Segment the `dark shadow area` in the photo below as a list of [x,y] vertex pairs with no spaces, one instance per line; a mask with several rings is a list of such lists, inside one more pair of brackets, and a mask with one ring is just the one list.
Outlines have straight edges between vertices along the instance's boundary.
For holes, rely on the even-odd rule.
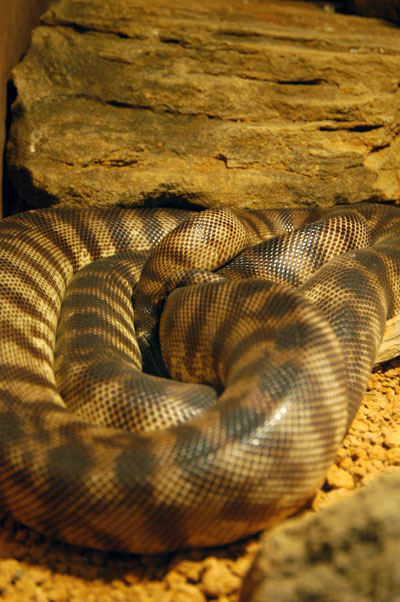
[[7,146],[12,118],[12,114],[11,107],[17,96],[17,92],[12,80],[8,80],[7,85],[6,128],[6,134],[3,158],[3,176],[2,187],[3,209],[3,216],[6,217],[12,214],[23,210],[27,208],[22,206],[24,204],[19,201],[17,192],[14,185],[9,178],[7,162]]

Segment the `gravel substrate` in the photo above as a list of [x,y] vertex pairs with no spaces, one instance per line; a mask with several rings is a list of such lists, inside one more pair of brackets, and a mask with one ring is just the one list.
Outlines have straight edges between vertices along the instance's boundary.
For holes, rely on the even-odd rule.
[[[110,602],[114,601],[147,602],[235,602],[244,576],[258,548],[258,538],[254,537],[227,547],[165,555],[144,557],[108,553],[76,548],[49,540],[17,524],[9,517],[4,516],[1,521],[0,534],[0,597],[3,602],[19,601],[30,602]],[[364,402],[327,476],[327,480],[304,513],[316,511],[327,504],[336,502],[356,489],[368,484],[382,472],[400,466],[400,360],[394,360],[376,369],[371,378]]]

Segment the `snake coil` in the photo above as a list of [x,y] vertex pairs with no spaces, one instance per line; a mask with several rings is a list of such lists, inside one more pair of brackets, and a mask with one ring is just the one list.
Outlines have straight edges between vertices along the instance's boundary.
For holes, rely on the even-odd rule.
[[[287,209],[248,211],[213,209],[198,213],[171,209],[45,209],[17,215],[0,221],[0,507],[23,523],[39,531],[74,544],[131,552],[149,553],[229,542],[264,528],[300,507],[318,487],[359,405],[382,337],[385,321],[400,310],[400,209],[366,204],[322,209]],[[142,373],[142,361],[152,373]]]

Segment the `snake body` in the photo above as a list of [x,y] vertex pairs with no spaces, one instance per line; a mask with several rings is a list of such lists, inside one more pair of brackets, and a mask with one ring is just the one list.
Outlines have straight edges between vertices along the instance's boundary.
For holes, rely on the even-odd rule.
[[[262,529],[299,508],[318,487],[360,403],[383,333],[385,321],[400,310],[400,209],[366,204],[332,208],[252,211],[208,210],[199,213],[172,209],[39,209],[4,219],[0,225],[0,508],[34,529],[73,544],[130,552],[147,553],[226,543]],[[141,373],[142,359],[152,374]]]

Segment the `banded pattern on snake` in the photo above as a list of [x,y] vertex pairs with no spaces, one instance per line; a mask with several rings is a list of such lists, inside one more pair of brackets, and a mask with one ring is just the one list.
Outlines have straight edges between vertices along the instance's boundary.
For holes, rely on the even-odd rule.
[[[366,204],[331,208],[252,211],[206,210],[200,213],[169,209],[45,209],[17,215],[0,221],[0,507],[28,526],[74,544],[131,552],[147,553],[226,543],[262,529],[299,508],[318,487],[360,403],[383,333],[385,321],[400,310],[400,209]],[[141,373],[142,358],[151,375]]]

